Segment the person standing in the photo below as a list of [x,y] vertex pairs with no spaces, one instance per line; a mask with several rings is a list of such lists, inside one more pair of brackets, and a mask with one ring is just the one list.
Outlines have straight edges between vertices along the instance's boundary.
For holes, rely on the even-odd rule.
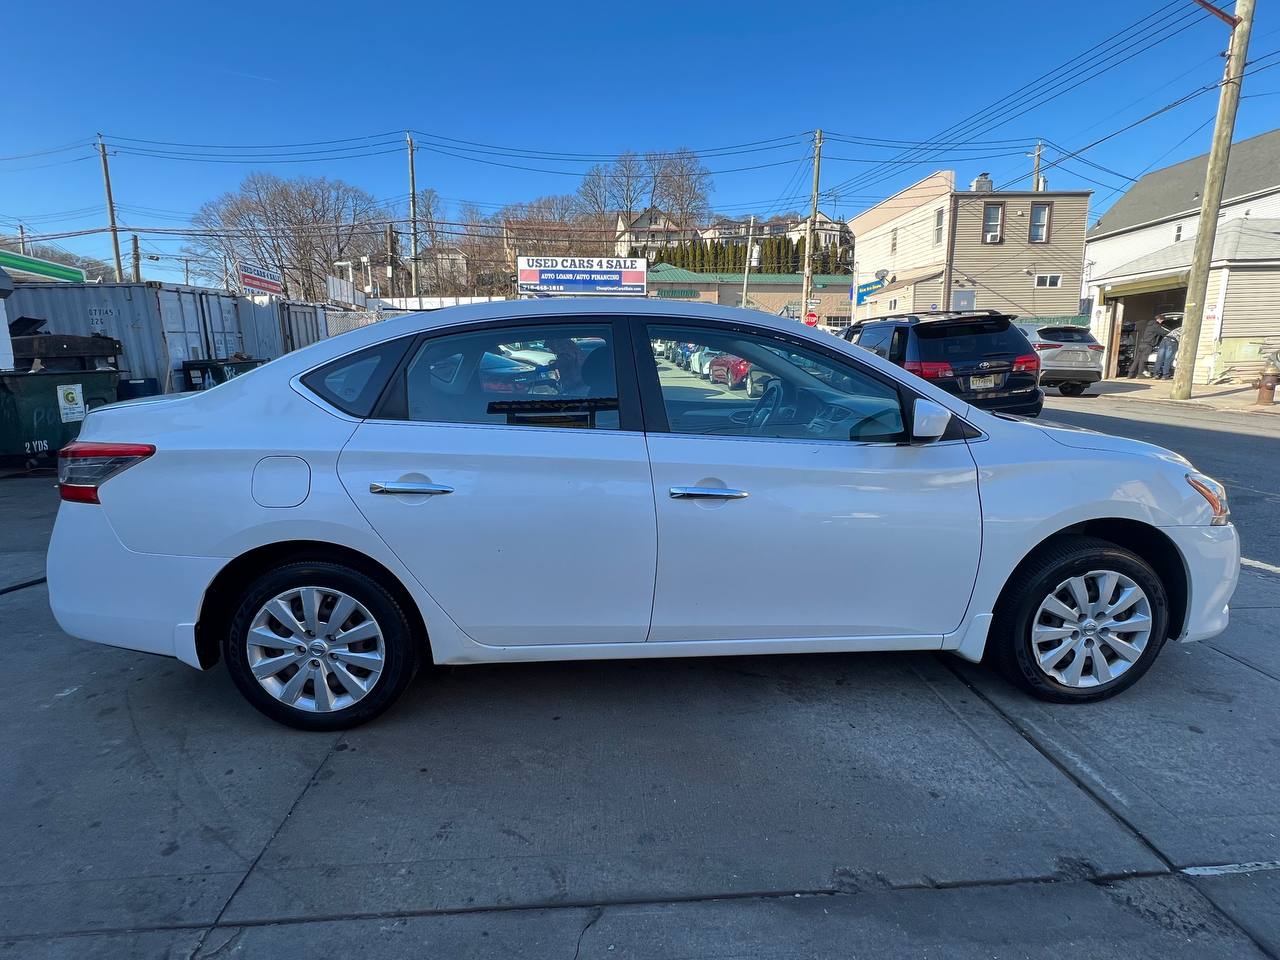
[[1173,378],[1174,363],[1179,347],[1182,332],[1181,325],[1170,329],[1159,342],[1157,353],[1154,375],[1156,379],[1169,380]]
[[1135,379],[1145,368],[1147,359],[1162,335],[1164,329],[1154,317],[1138,320],[1135,325],[1134,338],[1134,349],[1127,375],[1128,379]]

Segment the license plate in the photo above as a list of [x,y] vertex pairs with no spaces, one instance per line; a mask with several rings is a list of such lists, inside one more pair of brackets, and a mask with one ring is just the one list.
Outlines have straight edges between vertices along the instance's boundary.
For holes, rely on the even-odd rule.
[[970,390],[983,390],[994,389],[996,380],[995,375],[988,375],[986,376],[974,376],[970,378]]
[[1077,351],[1061,351],[1056,359],[1069,362],[1077,363],[1089,360],[1088,354]]

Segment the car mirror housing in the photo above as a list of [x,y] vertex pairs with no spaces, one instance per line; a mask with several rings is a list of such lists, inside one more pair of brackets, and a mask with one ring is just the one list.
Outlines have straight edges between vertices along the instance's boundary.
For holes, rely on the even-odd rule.
[[913,443],[924,443],[936,441],[944,435],[951,420],[951,412],[934,401],[923,398],[917,398],[914,404],[912,422],[912,434],[911,438]]

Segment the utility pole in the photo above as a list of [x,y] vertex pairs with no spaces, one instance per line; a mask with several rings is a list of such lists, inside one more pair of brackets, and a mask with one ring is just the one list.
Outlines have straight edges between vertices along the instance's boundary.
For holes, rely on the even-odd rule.
[[1034,160],[1034,164],[1032,188],[1033,192],[1038,192],[1042,190],[1040,173],[1041,167],[1042,141],[1038,140],[1033,154]]
[[133,234],[131,239],[132,251],[132,281],[136,283],[141,283],[141,256],[139,238],[137,234]]
[[752,237],[754,226],[754,215],[751,215],[746,240],[746,255],[744,259],[744,268],[742,294],[740,306],[743,308],[747,308],[748,284],[748,278],[751,265],[752,251]]
[[1234,17],[1203,0],[1194,1],[1232,27],[1220,97],[1202,195],[1202,204],[1184,307],[1184,316],[1171,393],[1171,399],[1185,400],[1190,398],[1207,291],[1208,277],[1243,76],[1245,67],[1255,4],[1254,0],[1237,0]]
[[102,136],[98,134],[98,144],[104,180],[106,202],[110,231],[113,245],[114,261],[117,282],[124,282],[124,273],[119,241],[109,168],[105,146]]
[[803,323],[806,319],[809,309],[809,301],[812,289],[814,233],[818,211],[818,201],[820,178],[821,150],[823,141],[822,131],[819,129],[815,131],[814,150],[814,165],[812,191],[811,214],[807,223],[803,270],[801,318]]
[[418,225],[416,192],[415,149],[414,142],[410,134],[406,130],[406,137],[408,152],[409,186],[409,203],[411,234],[410,257],[412,294],[416,299],[420,294],[419,284],[418,241]]
[[388,284],[389,295],[394,298],[396,293],[395,278],[395,264],[396,256],[394,227],[390,221],[386,225],[386,245],[387,267],[386,273]]
[[20,221],[18,224],[20,240],[20,251],[24,256],[28,255],[28,251],[25,233],[25,227]]

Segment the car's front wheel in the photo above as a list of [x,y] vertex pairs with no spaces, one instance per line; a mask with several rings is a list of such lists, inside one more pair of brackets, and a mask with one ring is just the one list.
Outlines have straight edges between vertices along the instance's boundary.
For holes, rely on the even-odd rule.
[[1003,591],[987,646],[997,667],[1015,683],[1042,699],[1058,702],[1087,702],[1111,697],[1132,685],[1150,668],[1167,636],[1169,603],[1164,585],[1149,564],[1135,553],[1104,540],[1080,535],[1054,543],[1024,562]]
[[256,709],[282,723],[305,730],[344,730],[368,721],[388,708],[404,691],[417,668],[418,646],[407,618],[399,603],[380,583],[358,571],[336,563],[304,561],[285,565],[263,574],[246,587],[223,641],[223,656],[237,688]]

